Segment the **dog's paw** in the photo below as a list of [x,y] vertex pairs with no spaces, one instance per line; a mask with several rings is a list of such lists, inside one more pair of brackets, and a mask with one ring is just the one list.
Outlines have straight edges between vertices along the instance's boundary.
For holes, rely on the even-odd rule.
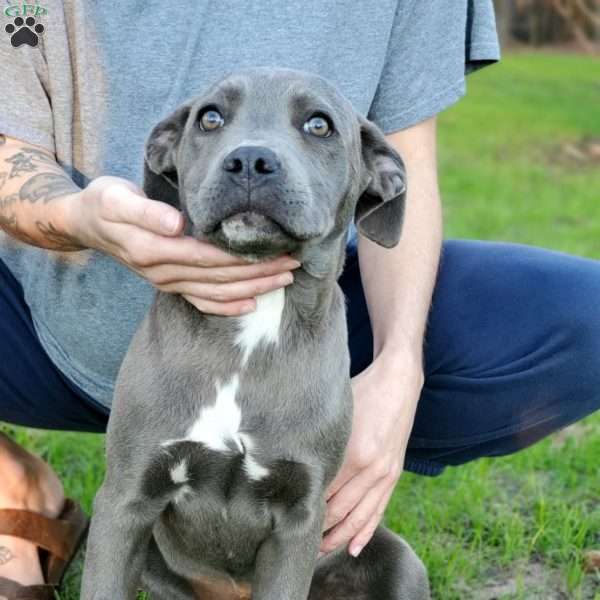
[[21,17],[16,17],[13,22],[6,25],[5,30],[7,34],[11,35],[10,39],[12,46],[16,48],[23,45],[28,45],[32,47],[37,47],[39,40],[39,36],[44,32],[45,28],[41,23],[36,23],[35,17],[29,17],[25,20]]

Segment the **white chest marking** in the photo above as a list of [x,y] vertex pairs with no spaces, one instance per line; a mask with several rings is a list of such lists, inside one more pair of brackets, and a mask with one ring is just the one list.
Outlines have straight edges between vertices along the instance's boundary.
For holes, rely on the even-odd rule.
[[217,394],[214,405],[203,408],[198,418],[189,429],[186,439],[197,442],[201,442],[212,450],[224,452],[228,450],[226,443],[229,439],[234,441],[242,453],[243,449],[238,433],[241,421],[241,411],[235,399],[239,384],[239,378],[236,373],[228,383],[223,386],[216,382]]
[[278,340],[282,314],[285,302],[285,291],[283,287],[261,295],[256,298],[257,304],[255,311],[237,318],[239,326],[239,331],[235,341],[236,345],[243,350],[242,364],[245,365],[252,351],[263,341],[276,344]]

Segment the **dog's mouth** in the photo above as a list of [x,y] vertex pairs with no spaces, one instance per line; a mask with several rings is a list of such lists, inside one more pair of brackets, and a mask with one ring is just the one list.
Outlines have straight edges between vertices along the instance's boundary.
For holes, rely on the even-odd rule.
[[261,257],[272,256],[292,251],[297,248],[299,241],[294,235],[273,219],[261,213],[250,210],[240,212],[232,215],[219,222],[209,236],[213,240],[227,250],[239,254]]
[[284,228],[271,218],[255,211],[250,210],[237,213],[225,219],[218,224],[217,228],[220,228],[225,236],[230,239],[244,243],[248,243],[257,237],[277,237],[285,233]]

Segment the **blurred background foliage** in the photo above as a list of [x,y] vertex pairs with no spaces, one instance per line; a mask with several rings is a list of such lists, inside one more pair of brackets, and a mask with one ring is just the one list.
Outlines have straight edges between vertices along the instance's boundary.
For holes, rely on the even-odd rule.
[[537,47],[550,45],[566,47],[590,53],[600,53],[600,0],[495,0],[495,5],[499,31],[504,49],[523,43]]

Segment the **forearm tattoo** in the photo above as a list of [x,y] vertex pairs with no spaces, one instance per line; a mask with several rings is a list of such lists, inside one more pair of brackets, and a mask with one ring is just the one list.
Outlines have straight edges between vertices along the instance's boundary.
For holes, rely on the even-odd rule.
[[28,173],[32,173],[40,170],[40,166],[47,165],[55,165],[55,161],[45,153],[36,149],[30,148],[21,148],[21,151],[4,160],[12,166],[9,174],[9,178],[13,178]]
[[67,176],[55,173],[45,172],[34,176],[27,180],[20,190],[19,195],[21,200],[34,203],[40,200],[45,203],[55,198],[72,193],[76,193],[79,189]]
[[15,556],[9,548],[2,546],[0,546],[0,566],[6,565],[9,562],[15,558]]
[[[0,229],[7,231],[9,233],[14,230],[16,230],[17,223],[16,216],[11,208],[19,199],[19,194],[12,194],[4,197],[0,196]],[[0,190],[3,183],[2,178],[0,173]]]
[[[7,170],[0,170],[0,228],[22,241],[35,245],[41,245],[39,239],[37,241],[20,228],[17,217],[17,209],[19,204],[29,203],[34,204],[40,202],[45,204],[54,199],[77,192],[80,190],[66,174],[50,170],[49,167],[56,169],[56,164],[52,157],[38,149],[22,147],[19,151],[4,159]],[[67,251],[81,250],[82,246],[71,236],[62,232],[51,222],[45,223],[36,219],[35,224],[36,228],[49,247]],[[10,180],[28,174],[33,174],[21,187],[18,192],[3,196],[2,189],[7,186]],[[6,138],[0,134],[0,147],[6,143]]]
[[38,242],[21,229],[19,226],[16,214],[10,213],[4,215],[0,209],[0,229],[5,231],[10,235],[26,243],[37,246]]
[[58,247],[63,251],[75,251],[83,249],[83,246],[79,243],[77,239],[67,234],[56,229],[54,225],[50,222],[46,224],[36,220],[36,226],[38,230],[44,237],[44,238]]

